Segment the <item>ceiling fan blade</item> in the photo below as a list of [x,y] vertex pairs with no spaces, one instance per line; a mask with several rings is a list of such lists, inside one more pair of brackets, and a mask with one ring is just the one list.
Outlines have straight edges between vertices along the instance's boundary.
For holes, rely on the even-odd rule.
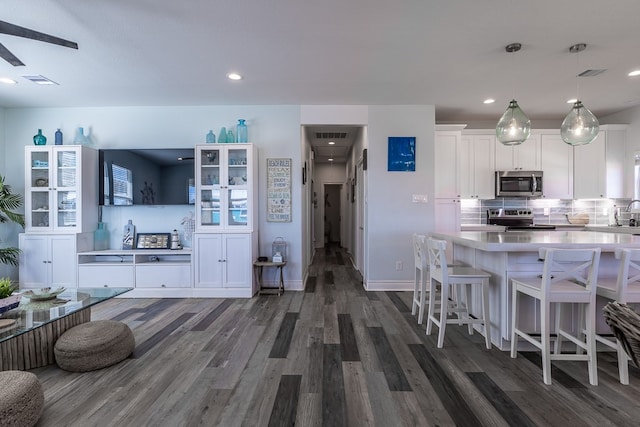
[[0,21],[0,33],[45,42],[62,46],[75,49],[79,48],[77,43],[36,31],[5,22],[6,21]]
[[14,66],[24,66],[24,63],[22,62],[14,55],[3,45],[0,42],[0,57],[2,58]]

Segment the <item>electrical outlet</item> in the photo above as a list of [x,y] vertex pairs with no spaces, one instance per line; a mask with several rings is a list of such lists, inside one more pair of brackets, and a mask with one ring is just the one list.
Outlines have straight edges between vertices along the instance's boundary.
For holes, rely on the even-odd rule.
[[550,208],[546,207],[545,207],[543,211],[545,216],[549,216],[550,214]]
[[395,266],[397,271],[402,270],[403,268],[403,262],[401,261],[396,261]]

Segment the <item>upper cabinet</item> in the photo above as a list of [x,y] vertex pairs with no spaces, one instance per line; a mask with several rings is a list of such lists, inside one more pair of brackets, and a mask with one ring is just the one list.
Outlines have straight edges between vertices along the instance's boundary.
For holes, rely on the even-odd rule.
[[554,199],[573,199],[573,147],[565,143],[561,137],[559,131],[555,131],[552,133],[541,135],[541,146],[542,150],[541,163],[543,174],[543,197]]
[[497,142],[495,145],[495,170],[501,171],[510,170],[529,170],[534,171],[541,170],[541,135],[533,131],[530,137],[520,145],[510,146],[506,146]]
[[435,198],[460,198],[457,167],[458,151],[461,138],[461,131],[464,125],[441,126],[437,125],[434,139],[435,143],[435,174],[434,178],[435,182]]
[[208,144],[196,146],[196,171],[197,181],[196,185],[197,227],[198,231],[253,231],[256,227],[257,183],[257,152],[254,144],[237,144]]
[[591,144],[573,147],[574,163],[574,198],[579,199],[602,198],[625,198],[624,173],[626,125],[605,125],[600,128],[598,136]]
[[97,165],[98,159],[97,150],[84,146],[58,145],[60,146],[25,146],[26,165],[25,170],[25,232],[51,232],[78,233],[92,231],[96,228],[98,212],[97,187]]
[[460,197],[467,199],[491,199],[495,198],[494,172],[495,171],[494,156],[494,149],[496,142],[496,138],[493,131],[489,134],[474,134],[463,132],[457,150],[457,169]]

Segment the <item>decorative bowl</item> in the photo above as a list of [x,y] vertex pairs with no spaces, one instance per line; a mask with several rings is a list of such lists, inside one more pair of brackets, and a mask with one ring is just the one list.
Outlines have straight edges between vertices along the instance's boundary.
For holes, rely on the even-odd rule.
[[567,219],[570,224],[577,224],[584,225],[589,224],[590,220],[589,215],[584,213],[583,213],[572,215],[566,214]]
[[22,296],[26,297],[33,301],[44,301],[56,298],[60,294],[66,290],[64,287],[60,287],[52,291],[48,286],[47,288],[42,288],[38,290],[29,290],[22,293]]

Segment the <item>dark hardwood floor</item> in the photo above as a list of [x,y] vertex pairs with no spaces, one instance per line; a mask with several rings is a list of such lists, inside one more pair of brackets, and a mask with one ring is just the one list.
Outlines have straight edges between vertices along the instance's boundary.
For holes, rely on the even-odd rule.
[[448,326],[444,349],[436,349],[436,333],[429,337],[410,313],[411,294],[407,292],[365,292],[347,254],[337,248],[317,253],[306,291],[242,299],[116,299],[97,305],[93,312],[93,319],[116,319],[127,323],[133,329],[137,344],[133,356],[117,365],[89,373],[67,373],[54,365],[34,370],[45,390],[45,409],[38,426],[374,426],[637,426],[640,421],[640,371],[632,367],[629,387],[618,383],[615,354],[599,354],[599,387],[589,386],[586,364],[578,362],[553,363],[553,386],[543,385],[538,353],[521,353],[514,361],[507,352],[486,349],[481,334],[467,335],[466,327]]

